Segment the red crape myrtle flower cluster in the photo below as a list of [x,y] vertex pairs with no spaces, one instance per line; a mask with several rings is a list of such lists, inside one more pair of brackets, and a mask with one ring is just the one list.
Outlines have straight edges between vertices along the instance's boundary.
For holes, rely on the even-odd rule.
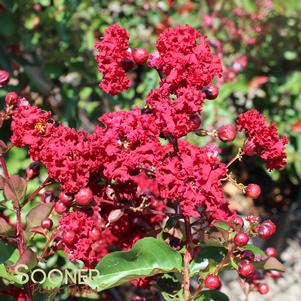
[[[190,218],[201,219],[207,226],[219,221],[230,221],[232,228],[240,230],[234,238],[235,247],[244,247],[248,242],[250,235],[258,235],[267,240],[275,231],[274,224],[268,221],[260,225],[257,219],[250,217],[249,234],[243,232],[244,221],[231,209],[223,191],[223,181],[229,178],[228,167],[219,160],[220,149],[217,144],[210,143],[203,147],[195,146],[182,138],[189,133],[200,129],[203,103],[217,97],[218,89],[211,81],[222,74],[221,61],[210,52],[207,39],[192,27],[187,25],[165,30],[158,38],[155,51],[150,56],[145,49],[133,50],[129,48],[129,35],[125,29],[116,24],[107,29],[103,38],[96,43],[98,67],[103,77],[100,86],[105,92],[115,95],[128,88],[131,82],[126,75],[130,65],[145,63],[149,67],[157,70],[161,79],[159,87],[152,90],[147,97],[143,108],[107,113],[100,117],[94,132],[79,131],[54,122],[50,113],[30,104],[23,98],[16,95],[7,97],[6,111],[2,112],[3,118],[12,117],[11,127],[12,131],[11,142],[18,147],[27,147],[32,159],[41,163],[46,167],[49,178],[59,183],[61,191],[58,198],[44,192],[43,201],[55,201],[55,211],[60,214],[59,225],[55,235],[55,241],[64,250],[71,260],[82,260],[87,267],[92,267],[107,253],[110,245],[127,251],[137,240],[146,236],[156,236],[162,222],[171,211],[184,217],[187,222]],[[265,117],[253,110],[240,115],[237,121],[238,131],[245,131],[247,138],[242,154],[257,154],[267,162],[268,169],[279,169],[285,165],[285,152],[286,138],[279,138],[274,124],[267,125]],[[226,125],[213,133],[219,143],[232,141],[236,135],[235,125]],[[220,279],[213,276],[205,281],[208,288],[219,288]],[[259,197],[260,188],[248,187],[242,189],[250,196]],[[48,220],[42,223],[43,229],[51,229],[52,223]],[[240,274],[246,277],[246,265],[242,264]]]

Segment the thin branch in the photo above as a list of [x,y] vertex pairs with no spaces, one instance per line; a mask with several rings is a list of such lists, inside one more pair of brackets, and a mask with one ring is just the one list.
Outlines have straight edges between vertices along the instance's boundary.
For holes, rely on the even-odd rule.
[[30,201],[34,199],[42,189],[49,185],[51,185],[53,182],[53,180],[48,177],[47,177],[43,183],[38,186],[36,190],[29,195],[25,200],[23,204],[23,206],[29,202]]
[[189,301],[190,299],[190,275],[189,264],[191,260],[192,256],[191,258],[190,248],[192,241],[192,237],[189,217],[185,217],[184,219],[185,223],[185,228],[186,242],[185,240],[186,248],[184,258],[184,264],[183,283],[184,297],[184,301]]
[[5,159],[3,155],[0,155],[0,164],[1,164],[4,176],[7,178],[9,177],[9,174]]

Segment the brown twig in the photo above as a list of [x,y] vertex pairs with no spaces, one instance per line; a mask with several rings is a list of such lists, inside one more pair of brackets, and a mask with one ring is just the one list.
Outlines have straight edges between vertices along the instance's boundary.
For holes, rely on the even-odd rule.
[[227,167],[227,169],[237,160],[241,161],[242,157],[242,148],[239,148],[239,150],[235,157],[228,163],[226,167]]
[[190,273],[189,264],[191,260],[191,255],[190,248],[192,241],[192,237],[190,225],[190,221],[189,217],[185,217],[184,219],[185,225],[185,232],[186,238],[185,245],[186,243],[186,248],[184,256],[184,264],[183,283],[184,297],[184,301],[189,301],[190,299]]
[[0,161],[2,168],[4,176],[8,178],[9,177],[9,173],[7,167],[5,159],[3,155],[0,155]]
[[29,195],[25,200],[23,203],[23,205],[27,204],[27,203],[35,198],[42,189],[49,185],[53,183],[53,180],[48,177],[47,177],[44,182],[39,185],[36,190]]
[[[16,207],[15,205],[15,211],[17,219],[17,240],[18,248],[20,256],[24,253],[25,249],[24,238],[23,227],[21,217],[21,212],[20,205],[19,203]],[[29,282],[25,284],[25,293],[26,301],[32,301],[32,294],[30,286],[30,284]]]

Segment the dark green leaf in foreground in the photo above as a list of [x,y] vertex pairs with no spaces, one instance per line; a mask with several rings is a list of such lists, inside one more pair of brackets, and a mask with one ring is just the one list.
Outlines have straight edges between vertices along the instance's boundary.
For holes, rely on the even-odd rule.
[[247,250],[251,251],[256,255],[258,255],[264,257],[266,256],[265,252],[263,250],[256,246],[250,244],[246,246],[245,245],[245,250]]
[[157,283],[164,300],[169,301],[182,301],[184,300],[184,296],[181,281],[182,283],[182,275],[179,273],[169,273],[171,274],[166,274],[161,277],[158,281]]
[[226,249],[222,247],[210,246],[205,246],[200,248],[198,253],[196,257],[190,262],[191,274],[193,275],[197,274],[200,270],[202,270],[204,275],[206,275],[214,271],[218,264],[223,260],[227,253]]
[[10,260],[13,255],[15,252],[17,247],[6,242],[0,240],[0,263],[4,263],[9,260]]
[[223,293],[219,291],[213,290],[207,290],[209,291],[204,291],[200,294],[201,295],[194,300],[196,301],[229,301],[229,300],[228,296]]
[[90,280],[88,284],[94,289],[101,291],[127,282],[134,279],[152,276],[159,274],[166,273],[174,271],[178,271],[182,269],[182,257],[180,253],[174,250],[165,243],[164,242],[154,238],[149,237],[139,240],[130,251],[126,252],[119,251],[108,254],[102,260],[96,267],[100,274],[100,275]]

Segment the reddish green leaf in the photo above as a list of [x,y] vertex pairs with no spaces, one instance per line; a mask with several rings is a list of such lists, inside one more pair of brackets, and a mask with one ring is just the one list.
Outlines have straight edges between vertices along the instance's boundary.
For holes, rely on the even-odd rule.
[[4,193],[6,198],[13,201],[13,204],[17,207],[26,193],[27,184],[25,180],[26,179],[24,179],[17,175],[13,175],[6,179],[4,185]]
[[277,258],[273,257],[270,257],[265,261],[264,266],[264,270],[276,270],[281,272],[285,272],[285,267]]
[[0,217],[0,235],[9,236],[14,236],[15,232],[15,231],[14,227],[7,223],[7,221],[3,218]]
[[37,264],[38,262],[36,253],[34,252],[30,249],[26,249],[21,255],[15,265],[12,266],[13,269],[17,267],[17,266],[22,264],[27,266],[28,270],[32,270]]
[[32,228],[40,226],[42,221],[47,217],[48,217],[52,210],[53,206],[53,204],[51,203],[43,203],[31,209],[28,214],[26,218],[26,229],[28,232]]
[[4,177],[0,175],[0,189],[2,190],[4,188],[5,178]]

